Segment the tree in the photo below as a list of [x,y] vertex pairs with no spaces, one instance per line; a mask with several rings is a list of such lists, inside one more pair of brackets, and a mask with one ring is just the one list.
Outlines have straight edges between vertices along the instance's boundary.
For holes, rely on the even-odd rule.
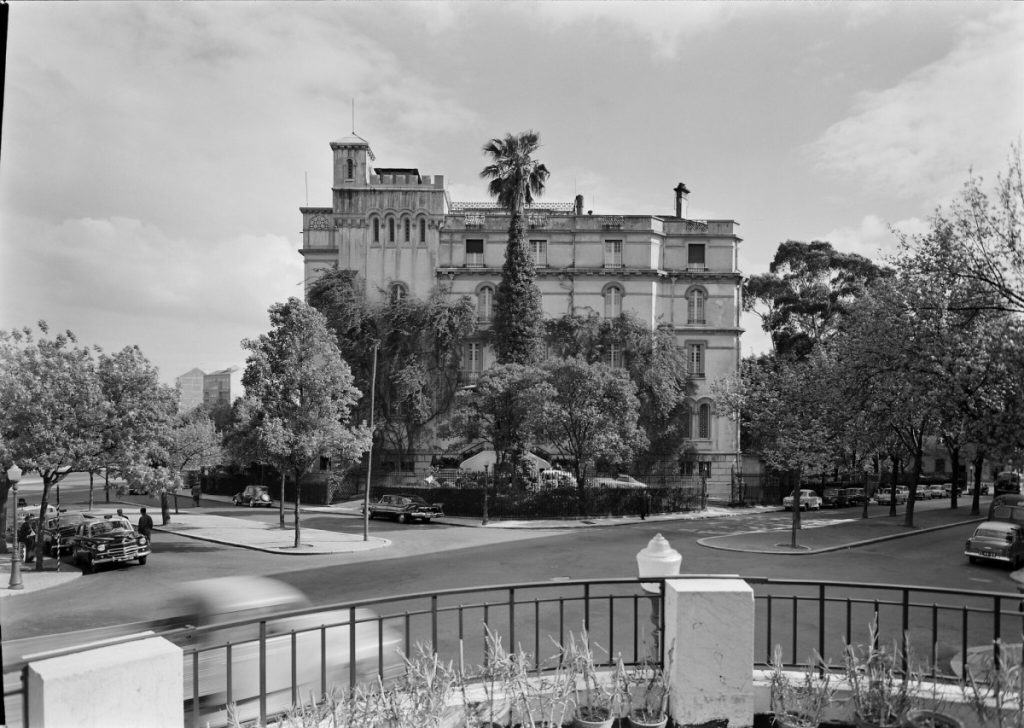
[[982,190],[983,180],[972,174],[964,186],[959,198],[946,209],[935,211],[928,234],[912,236],[900,234],[901,247],[900,262],[907,269],[941,284],[947,284],[958,295],[951,303],[951,309],[967,312],[991,311],[1024,313],[1024,241],[1021,234],[1024,221],[1024,178],[1020,142],[1012,145],[1007,171],[998,176],[992,199]]
[[448,432],[469,442],[482,441],[490,445],[496,454],[495,473],[511,469],[514,478],[518,476],[528,450],[533,447],[538,426],[539,415],[554,394],[543,370],[518,364],[495,365],[482,373],[475,387],[461,391],[447,428]]
[[[101,429],[106,417],[106,403],[99,382],[91,349],[78,345],[74,333],[67,331],[50,338],[36,338],[32,330],[27,328],[0,333],[0,432],[8,457],[25,471],[37,471],[43,483],[39,517],[41,522],[47,510],[50,489],[69,472],[82,469],[89,456],[98,450],[96,433]],[[36,571],[42,571],[43,540],[36,539]],[[49,329],[44,321],[37,325],[43,337],[48,335]]]
[[830,243],[823,241],[804,242],[788,241],[779,246],[768,273],[749,277],[743,284],[744,310],[755,313],[761,319],[763,330],[771,336],[774,352],[780,355],[807,356],[815,343],[827,341],[839,330],[840,322],[853,304],[873,281],[890,276],[893,272],[859,255],[837,252]]
[[101,354],[98,361],[97,372],[100,388],[107,403],[105,420],[99,432],[98,450],[93,456],[89,465],[90,484],[89,507],[93,508],[93,474],[99,467],[104,470],[106,502],[109,502],[109,473],[145,459],[155,448],[158,440],[176,415],[177,405],[177,394],[174,388],[160,383],[158,370],[146,358],[137,346],[129,346],[114,354]]
[[635,471],[648,474],[657,466],[677,460],[688,443],[690,411],[687,400],[695,391],[695,385],[688,375],[688,368],[684,352],[675,345],[673,335],[665,329],[652,329],[627,313],[611,320],[596,315],[584,316],[568,314],[545,322],[546,338],[550,353],[561,358],[579,357],[590,363],[604,362],[622,367],[636,387],[639,403],[638,426],[646,434],[646,443],[634,452]]
[[539,413],[537,431],[547,441],[567,455],[571,461],[577,482],[581,513],[585,513],[584,491],[588,466],[599,456],[618,463],[628,461],[636,449],[644,445],[645,435],[637,426],[639,406],[635,386],[624,373],[602,364],[590,364],[579,358],[551,361],[543,365],[554,393]]
[[541,355],[541,329],[542,313],[540,292],[534,283],[534,264],[530,252],[526,249],[523,232],[525,208],[533,202],[534,197],[542,194],[549,175],[547,168],[532,156],[540,146],[539,134],[533,130],[514,135],[509,133],[503,138],[493,138],[483,146],[483,151],[492,160],[481,172],[481,177],[489,180],[488,191],[510,214],[507,245],[501,280],[495,291],[494,339],[498,363],[529,364],[538,361]]
[[344,359],[352,371],[355,383],[365,394],[357,409],[357,419],[369,419],[369,391],[373,370],[374,346],[378,346],[374,421],[377,434],[402,461],[424,438],[424,433],[451,407],[458,388],[460,360],[464,341],[475,329],[475,308],[471,298],[464,296],[451,302],[437,291],[424,301],[410,296],[370,303],[360,282],[351,271],[333,269],[326,272],[312,285],[308,294],[309,304],[324,314]]
[[352,410],[359,397],[359,391],[353,386],[351,372],[343,360],[323,314],[298,299],[292,298],[286,302],[275,304],[269,309],[271,330],[258,338],[244,341],[242,346],[250,351],[243,379],[247,397],[253,403],[249,411],[260,414],[260,421],[256,426],[259,440],[278,469],[293,476],[295,484],[294,524],[296,549],[300,546],[300,480],[323,455],[353,460],[369,448],[370,434],[365,427],[351,425]]

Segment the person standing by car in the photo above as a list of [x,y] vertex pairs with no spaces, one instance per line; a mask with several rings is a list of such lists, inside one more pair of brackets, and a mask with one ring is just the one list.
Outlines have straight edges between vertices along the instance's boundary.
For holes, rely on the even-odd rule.
[[151,533],[154,523],[152,518],[147,513],[147,509],[143,506],[140,510],[140,517],[138,523],[138,532],[146,538],[147,543],[151,543]]
[[24,544],[25,552],[24,563],[30,563],[34,561],[35,551],[35,543],[36,535],[30,521],[30,516],[26,514],[17,534],[17,539],[19,544]]

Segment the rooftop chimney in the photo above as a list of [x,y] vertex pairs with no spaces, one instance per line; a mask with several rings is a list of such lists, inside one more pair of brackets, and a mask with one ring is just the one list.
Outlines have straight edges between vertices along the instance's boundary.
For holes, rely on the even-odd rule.
[[687,210],[686,210],[689,191],[685,184],[681,182],[674,188],[675,196],[675,216],[679,218],[684,218]]
[[575,198],[575,214],[579,216],[583,214],[584,199],[582,195],[578,194]]

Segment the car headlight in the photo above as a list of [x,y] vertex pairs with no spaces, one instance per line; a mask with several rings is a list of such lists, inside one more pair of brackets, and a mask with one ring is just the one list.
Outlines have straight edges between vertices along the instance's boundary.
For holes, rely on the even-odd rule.
[[144,537],[139,537],[137,540],[138,545],[144,545],[146,542]]
[[99,552],[103,552],[107,549],[105,544],[99,544],[97,547],[97,551]]

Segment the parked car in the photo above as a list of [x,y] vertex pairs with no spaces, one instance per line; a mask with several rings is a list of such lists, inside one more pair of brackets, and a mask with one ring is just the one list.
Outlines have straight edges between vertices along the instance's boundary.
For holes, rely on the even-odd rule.
[[544,488],[567,487],[576,487],[577,483],[575,476],[573,474],[566,471],[554,469],[546,469],[539,472],[539,487]]
[[862,506],[866,499],[865,491],[864,488],[847,488],[840,491],[840,501],[847,506]]
[[936,499],[948,497],[946,485],[942,484],[933,484],[925,488],[931,498]]
[[109,515],[102,518],[88,519],[78,525],[70,544],[73,560],[84,572],[92,572],[100,565],[138,560],[139,565],[145,565],[150,551],[149,543],[144,536],[136,532],[130,521],[125,516]]
[[[166,621],[165,627],[176,628],[167,638],[186,648],[183,676],[186,714],[191,716],[194,666],[198,666],[199,711],[203,725],[227,725],[227,702],[233,703],[234,724],[259,719],[260,695],[264,695],[268,714],[290,710],[294,703],[293,695],[321,694],[321,669],[328,688],[348,686],[353,670],[359,683],[376,680],[379,668],[385,680],[395,679],[403,672],[401,633],[378,620],[375,613],[363,608],[284,616],[273,615],[312,608],[309,599],[295,588],[275,579],[252,576],[228,576],[185,583],[176,589],[171,607],[174,616]],[[258,619],[265,619],[266,640],[261,648]],[[224,677],[230,655],[231,691],[227,691]],[[230,641],[230,652],[222,647]],[[192,653],[199,655],[194,663]]]
[[[822,502],[821,498],[813,490],[805,489],[800,489],[799,494],[800,503],[799,506],[802,511],[813,510],[820,510]],[[783,498],[783,505],[785,510],[792,510],[794,506],[795,492]]]
[[994,497],[990,504],[987,517],[989,521],[1003,521],[1021,524],[1024,524],[1024,496],[1017,494],[1006,494]]
[[403,495],[385,495],[377,502],[369,505],[369,518],[382,517],[392,518],[403,524],[413,520],[418,520],[429,523],[432,518],[444,516],[443,505],[439,503],[429,504],[421,497],[417,495],[401,494]]
[[1021,524],[1002,521],[986,521],[978,526],[971,537],[967,540],[964,553],[968,556],[970,563],[976,563],[981,559],[1005,564],[1014,570],[1024,564],[1024,528]]
[[260,507],[272,507],[273,503],[269,493],[269,489],[265,486],[255,485],[249,485],[241,492],[234,495],[231,501],[237,506]]
[[43,543],[43,553],[49,556],[56,556],[58,552],[63,553],[71,551],[73,539],[80,524],[86,521],[88,517],[83,513],[79,512],[59,511],[60,512],[49,513],[43,522],[42,530],[39,526],[39,520],[37,516],[30,519],[34,531]]
[[828,507],[835,508],[840,506],[840,489],[836,488],[825,488],[822,493],[821,498],[821,505],[824,507]]
[[895,496],[893,496],[891,488],[882,488],[875,492],[875,499],[878,504],[891,504],[894,498],[896,505],[905,504],[909,497],[909,492],[906,488],[900,487],[895,488]]

